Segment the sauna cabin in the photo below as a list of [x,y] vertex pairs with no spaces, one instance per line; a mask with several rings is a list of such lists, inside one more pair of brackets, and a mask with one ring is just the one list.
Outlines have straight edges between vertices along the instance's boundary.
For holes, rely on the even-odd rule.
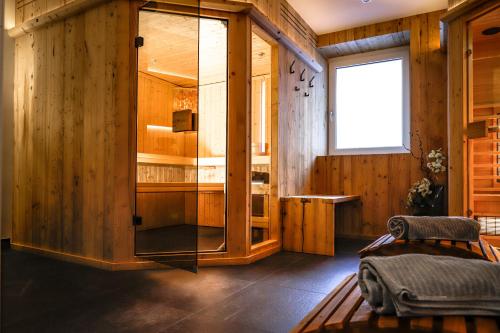
[[500,90],[499,82],[500,54],[500,36],[499,32],[500,12],[498,4],[491,3],[458,5],[443,18],[448,25],[450,42],[448,54],[449,94],[457,97],[451,98],[448,110],[450,138],[450,172],[449,176],[450,188],[449,206],[451,214],[473,217],[481,223],[481,229],[487,239],[498,246],[500,242],[499,234],[500,220]]
[[[107,269],[139,269],[171,264],[191,268],[202,265],[247,264],[282,250],[279,193],[311,192],[312,183],[302,172],[311,169],[316,147],[326,147],[326,92],[324,61],[314,48],[313,32],[309,28],[296,32],[292,25],[303,20],[284,0],[280,6],[261,7],[241,1],[160,1],[156,2],[80,0],[45,8],[27,4],[16,9],[16,23],[9,33],[16,41],[14,178],[12,247]],[[304,123],[316,123],[316,132],[312,133]],[[289,103],[297,106],[295,113],[287,113]],[[278,18],[285,14],[291,17],[284,21]]]
[[[441,181],[445,189],[443,214],[475,217],[493,245],[500,235],[500,154],[498,68],[500,56],[499,7],[495,1],[450,1],[447,8],[317,34],[287,0],[266,1],[172,0],[147,1],[101,0],[43,1],[17,2],[14,22],[7,34],[15,41],[10,189],[11,243],[12,248],[111,270],[157,268],[166,264],[187,266],[249,264],[283,250],[334,256],[335,237],[374,239],[385,233],[388,217],[408,213],[406,199],[409,187],[422,176],[418,155],[440,147],[447,156],[447,172]],[[378,116],[376,111],[343,120],[336,110],[336,78],[342,70],[363,64],[382,63],[396,59],[404,84],[399,84],[403,114]],[[372,149],[388,130],[397,128],[396,143],[381,143],[382,150]],[[368,94],[379,82],[357,82],[351,85],[361,94]],[[365,138],[363,150],[341,145],[342,134],[350,140]]]

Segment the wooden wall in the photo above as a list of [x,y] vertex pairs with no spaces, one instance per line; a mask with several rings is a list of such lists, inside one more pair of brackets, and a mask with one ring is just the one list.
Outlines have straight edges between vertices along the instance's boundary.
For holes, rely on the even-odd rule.
[[[288,2],[287,0],[236,0],[236,2],[240,2],[253,4],[266,18],[277,26],[283,34],[285,34],[307,53],[319,63],[323,61],[322,57],[317,52],[316,47],[317,37],[312,29],[293,8]],[[210,0],[202,0],[202,7],[204,2],[210,2]]]
[[[279,197],[283,196],[303,194],[310,194],[314,192],[314,163],[316,156],[327,154],[327,64],[323,63],[324,71],[320,73],[315,73],[310,70],[288,50],[280,45],[279,50],[279,140],[278,146],[279,176]],[[295,60],[295,73],[291,74],[289,70],[291,63]],[[300,81],[300,72],[305,69],[305,81]],[[308,87],[308,82],[314,75],[313,88]],[[296,92],[295,87],[301,89]],[[306,91],[310,96],[305,96]]]
[[[356,237],[375,237],[385,232],[387,219],[391,216],[408,212],[405,205],[408,189],[410,185],[424,176],[419,168],[419,162],[408,154],[384,154],[380,155],[321,156],[316,159],[315,172],[315,192],[326,194],[360,194],[362,203],[362,218],[360,222],[337,226],[337,235]],[[331,44],[346,42],[352,40],[371,37],[381,34],[410,30],[411,129],[414,134],[418,133],[422,140],[424,153],[440,147],[447,151],[446,84],[446,56],[440,49],[440,33],[439,18],[443,11],[438,11],[348,30],[319,36],[320,47],[327,47]],[[419,155],[419,143],[415,136],[411,139],[411,149],[415,154]]]
[[[16,39],[15,90],[14,174],[13,243],[100,259],[119,259],[131,257],[131,198],[129,194],[129,72],[129,9],[128,0],[107,3],[66,19],[43,27]],[[17,11],[17,22],[51,8],[58,1],[34,1]]]

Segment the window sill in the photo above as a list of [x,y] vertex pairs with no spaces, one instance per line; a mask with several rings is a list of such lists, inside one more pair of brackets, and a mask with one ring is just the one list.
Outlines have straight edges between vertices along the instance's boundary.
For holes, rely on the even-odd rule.
[[332,149],[328,152],[330,156],[338,156],[349,155],[347,156],[356,155],[372,155],[395,154],[410,154],[410,151],[403,147],[384,147],[382,148],[374,148],[352,149]]

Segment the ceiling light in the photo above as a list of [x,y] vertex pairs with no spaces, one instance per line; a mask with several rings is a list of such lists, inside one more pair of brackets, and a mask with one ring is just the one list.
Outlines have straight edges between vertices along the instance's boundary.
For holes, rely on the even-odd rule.
[[482,34],[485,35],[489,36],[490,35],[494,35],[500,32],[500,27],[491,27],[482,31]]
[[372,0],[361,0],[359,1],[363,4],[367,4],[372,2]]

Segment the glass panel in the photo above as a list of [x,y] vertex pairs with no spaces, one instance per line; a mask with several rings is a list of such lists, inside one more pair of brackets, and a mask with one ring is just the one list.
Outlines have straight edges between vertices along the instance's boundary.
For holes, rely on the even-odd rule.
[[139,11],[139,34],[144,40],[143,46],[138,49],[137,144],[137,176],[136,215],[142,217],[142,223],[136,226],[136,254],[148,256],[185,253],[184,257],[180,256],[168,257],[192,263],[196,263],[197,239],[197,218],[198,182],[197,166],[198,136],[196,127],[198,110],[198,61],[199,17],[190,15],[182,15],[143,10]]
[[471,93],[469,93],[469,122],[482,122],[487,128],[487,137],[469,140],[469,194],[469,204],[472,211],[481,224],[481,232],[490,235],[500,235],[500,190],[500,7],[472,21],[469,28],[469,37],[471,42],[469,46],[472,50],[472,57],[469,63],[469,75]]
[[136,254],[157,254],[204,251],[225,251],[226,222],[227,60],[227,22],[223,20],[176,14],[141,11],[139,17],[140,36],[144,37],[144,46],[139,49],[138,118],[138,150],[136,212],[142,219],[142,225],[136,227]]
[[[403,143],[403,82],[402,59],[338,68],[336,70],[336,149],[385,147],[400,147]],[[361,93],[364,98],[359,98]]]
[[270,239],[270,228],[271,220],[270,218],[271,172],[271,70],[272,48],[270,44],[253,31],[252,34],[252,80],[251,121],[251,147],[252,151],[251,160],[251,198],[252,208],[251,212],[252,234],[252,245]]
[[199,126],[198,149],[199,162],[198,169],[199,190],[198,195],[198,237],[199,251],[220,251],[225,250],[226,200],[226,163],[227,131],[227,20],[200,18],[200,65],[199,106]]

